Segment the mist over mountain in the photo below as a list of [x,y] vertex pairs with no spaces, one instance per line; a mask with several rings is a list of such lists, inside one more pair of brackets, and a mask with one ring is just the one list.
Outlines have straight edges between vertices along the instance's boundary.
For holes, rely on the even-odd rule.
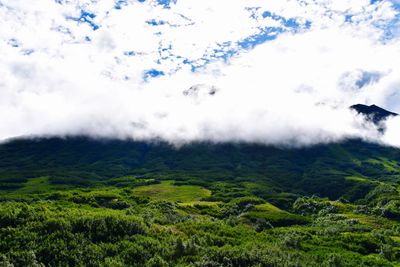
[[382,108],[375,105],[371,105],[369,106],[361,104],[357,104],[350,107],[350,108],[356,111],[360,114],[362,114],[367,117],[368,120],[370,120],[376,124],[381,122],[381,121],[385,120],[389,117],[394,116],[398,116],[398,114],[393,112],[388,111]]

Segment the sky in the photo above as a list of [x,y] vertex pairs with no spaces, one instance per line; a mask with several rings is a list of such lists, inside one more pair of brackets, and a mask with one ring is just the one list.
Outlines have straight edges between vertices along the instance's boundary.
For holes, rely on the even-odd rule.
[[301,146],[340,141],[349,138],[358,138],[393,146],[400,146],[400,117],[393,117],[384,122],[387,131],[382,134],[378,128],[350,109],[353,104],[375,104],[395,112],[400,112],[400,0],[394,0],[200,0],[0,0],[0,140],[19,137],[88,135],[92,137],[143,140],[162,140],[176,144],[198,141],[227,142],[253,142],[274,145]]

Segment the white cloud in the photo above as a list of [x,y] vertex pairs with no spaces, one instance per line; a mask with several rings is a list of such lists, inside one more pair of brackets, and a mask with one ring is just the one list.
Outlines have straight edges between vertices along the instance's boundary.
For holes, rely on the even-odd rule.
[[[96,136],[143,139],[160,138],[173,142],[200,140],[261,142],[271,144],[292,144],[303,145],[340,140],[349,137],[358,137],[398,145],[396,131],[397,119],[388,121],[388,133],[381,138],[373,125],[369,125],[347,108],[354,103],[377,104],[399,112],[400,64],[393,59],[400,58],[400,39],[382,40],[386,24],[392,23],[398,13],[390,2],[384,1],[371,5],[366,0],[328,1],[257,1],[233,1],[228,5],[221,1],[178,0],[169,10],[153,3],[132,1],[116,10],[114,1],[68,1],[63,5],[48,1],[0,1],[0,117],[0,139],[24,135],[85,134]],[[283,27],[275,40],[263,43],[250,50],[243,49],[238,43],[259,33],[263,27]],[[357,86],[364,73],[379,73],[379,79]],[[166,75],[144,81],[143,74],[152,68]],[[200,85],[198,94],[185,96],[182,92],[194,85]],[[293,30],[284,25],[291,18],[304,26]],[[226,61],[216,58],[231,50],[234,56]],[[205,67],[193,72],[188,61],[197,66],[207,63]],[[91,15],[79,21],[69,18],[79,18],[83,10]],[[266,10],[278,16],[262,18]],[[209,94],[210,87],[218,90],[213,96]],[[304,29],[306,20],[311,25],[309,29]],[[94,25],[100,27],[94,31]]]

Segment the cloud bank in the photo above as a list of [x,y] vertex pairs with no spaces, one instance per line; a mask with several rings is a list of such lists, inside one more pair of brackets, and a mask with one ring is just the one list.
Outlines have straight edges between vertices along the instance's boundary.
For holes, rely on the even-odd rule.
[[400,60],[400,4],[396,1],[375,1],[353,0],[339,1],[319,0],[227,1],[204,0],[110,1],[48,0],[44,1],[0,0],[0,111],[0,140],[21,136],[75,135],[142,140],[159,139],[174,143],[208,140],[218,142],[239,141],[283,145],[308,145],[324,142],[331,142],[355,137],[400,147],[400,118],[391,118],[386,122],[387,132],[382,136],[377,128],[347,108],[355,103],[376,104],[395,112],[400,112]]

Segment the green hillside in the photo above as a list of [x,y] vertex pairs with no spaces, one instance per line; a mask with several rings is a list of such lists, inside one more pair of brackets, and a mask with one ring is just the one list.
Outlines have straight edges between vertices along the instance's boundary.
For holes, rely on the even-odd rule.
[[16,140],[0,145],[0,266],[247,266],[400,266],[400,199],[399,192],[400,170],[400,150],[356,140],[304,148],[281,148],[250,144],[221,144],[199,143],[176,147],[160,142],[149,143],[109,140],[91,140],[86,138]]

